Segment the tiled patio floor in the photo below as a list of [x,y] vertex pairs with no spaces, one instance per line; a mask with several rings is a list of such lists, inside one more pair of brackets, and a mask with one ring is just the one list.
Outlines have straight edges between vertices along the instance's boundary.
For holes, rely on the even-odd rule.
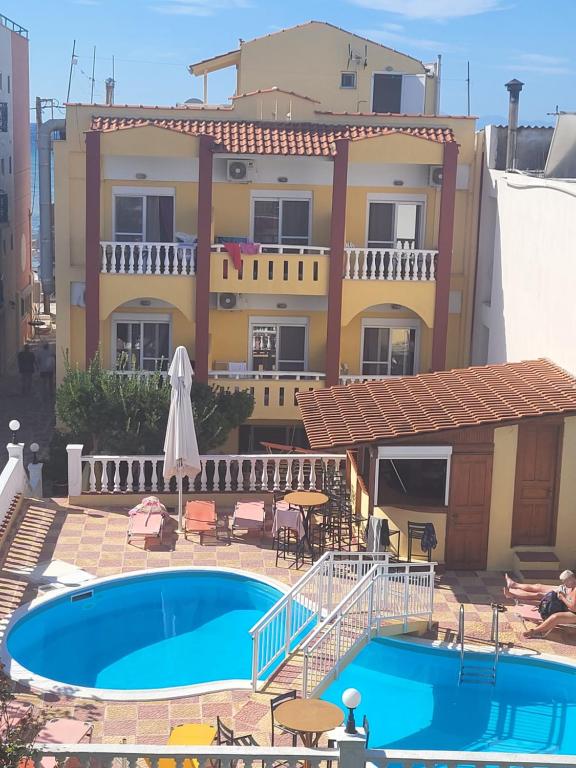
[[[165,545],[146,550],[126,544],[126,509],[103,510],[68,506],[67,502],[55,500],[41,505],[30,503],[12,540],[1,556],[0,585],[0,621],[4,621],[17,606],[35,596],[37,591],[16,570],[50,559],[60,559],[99,576],[150,568],[188,564],[240,568],[271,576],[286,583],[293,583],[304,573],[285,566],[274,567],[274,553],[257,539],[239,540],[228,546],[223,543],[201,546],[193,541],[174,536]],[[173,700],[144,703],[128,703],[84,701],[23,693],[21,697],[33,700],[44,710],[42,717],[71,716],[95,721],[93,742],[165,743],[171,727],[183,722],[214,722],[218,714],[239,733],[252,733],[261,744],[268,744],[270,739],[269,696],[238,690]],[[438,577],[435,599],[435,618],[439,627],[429,636],[443,640],[454,640],[458,625],[459,603],[466,603],[466,634],[470,639],[489,640],[492,614],[489,603],[502,600],[502,573],[447,572]],[[525,647],[536,653],[548,653],[576,657],[576,633],[567,630],[554,633],[549,640],[525,640],[522,636],[525,627],[510,608],[500,616],[500,639],[508,647]],[[298,670],[284,668],[274,687],[291,687]]]

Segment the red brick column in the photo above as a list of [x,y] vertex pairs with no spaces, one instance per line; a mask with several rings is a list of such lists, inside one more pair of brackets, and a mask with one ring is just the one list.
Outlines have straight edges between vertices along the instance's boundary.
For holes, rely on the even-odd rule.
[[439,224],[438,245],[438,259],[436,271],[436,290],[431,365],[432,370],[443,370],[446,365],[446,355],[448,324],[448,315],[454,227],[455,209],[456,175],[457,170],[458,146],[457,142],[449,142],[444,145],[443,169]]
[[348,140],[336,140],[336,154],[333,161],[332,205],[331,216],[330,243],[330,258],[328,292],[326,355],[326,385],[330,387],[339,383],[340,365],[341,318],[342,310],[342,291],[344,260],[347,183],[349,144]]
[[195,377],[197,381],[208,383],[209,332],[210,257],[211,251],[212,193],[213,159],[213,138],[201,134],[199,144],[198,217],[197,234],[195,318],[196,328],[195,355]]
[[99,281],[101,260],[100,243],[100,131],[89,131],[86,135],[86,186],[85,247],[85,344],[86,366],[98,351],[100,338]]

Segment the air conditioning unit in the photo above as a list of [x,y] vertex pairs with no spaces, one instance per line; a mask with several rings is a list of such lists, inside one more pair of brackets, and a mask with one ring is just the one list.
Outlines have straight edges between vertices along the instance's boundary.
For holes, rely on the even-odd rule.
[[443,166],[430,166],[429,171],[429,186],[440,187],[442,186],[443,174]]
[[244,160],[238,160],[230,159],[227,160],[226,173],[226,177],[228,181],[241,182],[248,182],[252,181],[254,165],[254,161]]
[[219,309],[228,310],[233,310],[238,308],[238,302],[239,298],[238,294],[232,293],[219,293],[217,297],[217,305]]

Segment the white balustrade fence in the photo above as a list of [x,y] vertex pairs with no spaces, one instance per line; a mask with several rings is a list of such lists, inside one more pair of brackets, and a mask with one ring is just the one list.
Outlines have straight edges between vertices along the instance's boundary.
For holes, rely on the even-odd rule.
[[374,248],[346,248],[345,253],[345,261],[344,278],[354,280],[418,281],[430,282],[435,280],[438,251],[417,249],[410,248],[410,243],[398,243],[398,247],[394,249]]
[[[255,455],[210,455],[200,456],[202,468],[196,479],[184,478],[184,490],[189,493],[246,492],[263,492],[275,490],[322,489],[325,473],[342,471],[345,465],[345,454],[259,454]],[[82,456],[82,446],[68,445],[68,473],[69,495],[76,496],[86,493],[163,493],[176,491],[176,480],[165,481],[163,477],[163,456],[114,456],[110,455]]]
[[378,633],[386,621],[401,620],[406,630],[409,618],[425,617],[430,623],[433,611],[435,564],[408,563],[404,564],[375,563],[364,577],[309,636],[301,647],[304,655],[303,688],[304,697],[315,696],[333,679],[337,676],[342,666],[359,645]]
[[245,379],[252,380],[293,380],[298,381],[307,380],[320,381],[325,379],[326,374],[322,372],[306,371],[302,372],[288,371],[252,371],[248,370],[242,371],[227,371],[211,370],[208,375],[210,379],[223,380],[241,380]]
[[350,374],[340,375],[339,379],[339,383],[345,385],[347,384],[360,383],[368,381],[374,381],[387,379],[394,378],[393,376],[383,375],[372,375]]
[[23,445],[19,444],[9,444],[7,447],[9,458],[0,475],[0,528],[1,528],[12,505],[17,496],[26,493],[28,489],[28,480],[24,466],[23,457]]
[[[306,245],[303,246],[283,244],[258,244],[257,254],[286,254],[309,255],[323,255],[331,253],[329,247],[310,246]],[[220,253],[226,251],[226,245],[220,243],[211,245],[211,251]],[[254,254],[242,254],[242,256],[249,255]]]
[[[81,768],[137,768],[141,766],[158,768],[161,759],[173,759],[175,768],[184,768],[191,755],[198,760],[199,768],[232,768],[237,765],[246,768],[271,768],[281,765],[287,768],[296,768],[306,761],[311,768],[325,767],[330,761],[335,768],[415,768],[437,768],[441,766],[472,768],[575,768],[576,756],[570,755],[440,751],[424,750],[366,749],[362,736],[346,736],[339,727],[335,749],[309,749],[302,747],[210,746],[177,747],[164,745],[104,744],[42,745],[29,761],[37,768],[41,768],[41,761],[49,757],[55,758],[59,765],[73,764]],[[380,715],[385,717],[385,707]]]
[[129,242],[110,242],[104,241],[100,243],[101,253],[101,272],[109,274],[168,275],[195,275],[196,246],[179,243]]
[[254,691],[266,680],[284,659],[303,641],[307,634],[333,610],[334,606],[342,600],[374,566],[375,562],[388,563],[389,553],[333,552],[326,552],[309,570],[250,630],[253,643],[252,670],[252,682]]

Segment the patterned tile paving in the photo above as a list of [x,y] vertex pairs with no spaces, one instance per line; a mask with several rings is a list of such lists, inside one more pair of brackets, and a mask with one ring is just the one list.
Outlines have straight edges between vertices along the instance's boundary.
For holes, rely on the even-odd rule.
[[[36,591],[16,570],[49,559],[60,559],[101,576],[169,565],[200,564],[243,568],[271,576],[288,584],[293,583],[303,573],[281,563],[277,569],[274,564],[274,554],[269,545],[256,539],[239,538],[228,547],[223,543],[206,547],[173,535],[168,544],[147,549],[126,544],[126,509],[102,510],[70,506],[62,499],[40,504],[29,502],[16,532],[0,553],[0,622],[4,623],[8,615],[19,605],[35,596]],[[253,694],[247,691],[228,691],[160,702],[97,702],[20,692],[21,697],[35,702],[43,710],[42,717],[71,716],[95,722],[93,742],[164,743],[172,727],[183,722],[214,722],[218,714],[239,733],[252,733],[261,744],[268,744],[270,737],[269,694]],[[435,619],[438,625],[428,634],[430,638],[451,641],[457,636],[459,603],[465,603],[467,616],[466,634],[469,640],[486,641],[490,635],[491,616],[490,603],[502,600],[502,573],[461,573],[449,572],[438,576],[435,598]],[[556,632],[546,640],[525,640],[522,636],[525,626],[510,607],[501,615],[500,638],[507,648],[525,647],[536,653],[545,652],[576,658],[576,634],[568,630]],[[293,687],[299,673],[297,665],[287,664],[274,682],[273,691]]]

